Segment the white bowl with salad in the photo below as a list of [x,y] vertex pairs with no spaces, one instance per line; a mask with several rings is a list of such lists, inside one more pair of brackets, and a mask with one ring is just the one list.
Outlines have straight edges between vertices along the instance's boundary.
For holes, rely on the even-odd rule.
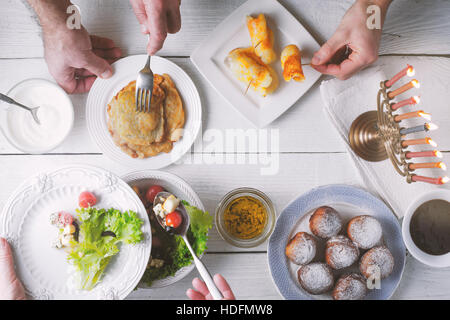
[[148,265],[139,285],[142,288],[159,288],[171,285],[179,281],[189,274],[195,267],[193,263],[192,258],[184,242],[181,238],[170,234],[163,229],[157,221],[153,208],[153,202],[157,193],[164,191],[171,193],[177,200],[182,201],[185,208],[190,216],[190,227],[188,231],[188,237],[192,245],[198,256],[202,256],[207,248],[208,233],[213,224],[213,218],[205,209],[200,199],[193,189],[189,185],[189,184],[177,176],[166,172],[149,170],[144,170],[131,173],[121,177],[127,183],[137,192],[148,212],[152,230],[152,250]]

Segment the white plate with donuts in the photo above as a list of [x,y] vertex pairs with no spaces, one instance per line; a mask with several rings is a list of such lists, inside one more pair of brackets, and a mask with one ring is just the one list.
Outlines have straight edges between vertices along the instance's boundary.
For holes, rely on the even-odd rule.
[[291,202],[279,216],[268,246],[268,259],[271,275],[281,295],[286,299],[292,300],[319,299],[352,300],[381,300],[388,299],[392,296],[399,284],[404,270],[406,251],[401,234],[401,226],[392,211],[380,200],[364,190],[346,185],[328,185],[313,189]]

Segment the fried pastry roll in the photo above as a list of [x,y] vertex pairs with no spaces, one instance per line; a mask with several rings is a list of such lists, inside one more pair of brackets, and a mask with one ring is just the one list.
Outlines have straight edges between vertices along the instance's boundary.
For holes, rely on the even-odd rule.
[[231,69],[236,78],[264,96],[273,92],[278,86],[278,79],[276,74],[272,68],[262,62],[254,52],[253,47],[248,48],[238,48],[231,51],[225,61],[226,65]]
[[287,45],[283,50],[281,54],[281,63],[283,71],[283,76],[285,81],[288,82],[293,79],[298,82],[301,82],[305,80],[304,74],[302,69],[301,60],[301,52],[296,45]]
[[247,16],[247,28],[248,28],[252,44],[256,54],[265,64],[269,64],[273,62],[277,59],[275,51],[273,50],[273,46],[274,38],[272,30],[268,27],[266,19],[264,14],[259,14],[257,18],[254,18],[250,16]]

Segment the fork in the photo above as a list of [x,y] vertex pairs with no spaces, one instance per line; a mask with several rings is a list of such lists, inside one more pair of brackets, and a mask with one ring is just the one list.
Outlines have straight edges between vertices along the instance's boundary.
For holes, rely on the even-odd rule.
[[151,57],[149,54],[146,64],[142,70],[138,74],[136,85],[136,94],[135,92],[136,100],[136,112],[143,112],[147,113],[150,112],[151,102],[153,87],[154,76],[150,66],[151,62]]
[[26,106],[3,94],[0,93],[0,100],[5,102],[9,104],[15,105],[24,109],[30,112],[35,122],[39,125],[41,124],[39,119],[37,115],[37,112],[40,107],[32,108]]

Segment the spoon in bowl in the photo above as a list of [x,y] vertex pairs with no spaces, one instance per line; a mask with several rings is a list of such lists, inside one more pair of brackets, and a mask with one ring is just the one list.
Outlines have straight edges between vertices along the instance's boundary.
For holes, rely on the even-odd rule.
[[[187,237],[187,233],[190,223],[190,217],[181,201],[179,205],[176,209],[181,216],[182,220],[181,224],[176,228],[167,229],[165,224],[163,220],[159,215],[155,215],[159,223],[164,230],[178,236],[182,237],[193,258],[195,265],[197,269],[207,286],[210,293],[215,300],[222,300],[223,296],[218,289],[215,284],[209,272],[205,266],[197,256],[194,251]],[[161,192],[156,195],[154,202],[154,206],[159,204],[163,205],[164,201],[172,194],[168,192]]]
[[38,112],[39,107],[34,108],[30,108],[24,105],[5,95],[0,93],[0,100],[5,102],[9,104],[15,105],[24,109],[30,112],[35,122],[40,125],[40,123],[39,119],[37,115],[37,110]]

